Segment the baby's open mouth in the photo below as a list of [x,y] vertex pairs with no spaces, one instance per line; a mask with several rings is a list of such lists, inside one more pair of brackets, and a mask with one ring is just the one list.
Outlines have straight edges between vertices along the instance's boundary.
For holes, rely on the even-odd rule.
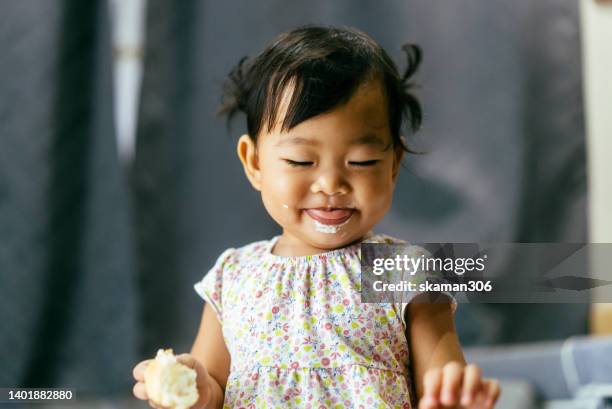
[[306,213],[313,219],[323,224],[328,225],[335,225],[340,224],[348,220],[352,215],[355,209],[341,208],[333,208],[329,209],[321,208],[315,209],[305,209]]

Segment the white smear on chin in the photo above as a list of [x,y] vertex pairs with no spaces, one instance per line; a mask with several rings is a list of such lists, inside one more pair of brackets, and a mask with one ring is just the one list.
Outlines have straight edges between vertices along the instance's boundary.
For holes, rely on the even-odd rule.
[[352,216],[351,217],[342,223],[337,225],[329,225],[323,224],[316,220],[314,220],[315,225],[315,229],[316,231],[328,234],[334,234],[338,232],[341,228],[349,222]]

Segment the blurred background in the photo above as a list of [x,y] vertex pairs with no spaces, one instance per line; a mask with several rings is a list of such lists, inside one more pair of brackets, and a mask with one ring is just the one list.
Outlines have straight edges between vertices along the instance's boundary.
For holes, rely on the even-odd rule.
[[[278,1],[140,0],[43,1],[0,2],[0,260],[0,387],[72,387],[93,408],[99,398],[117,407],[146,407],[130,399],[133,365],[164,346],[188,352],[199,325],[203,302],[192,289],[224,249],[272,237],[280,232],[247,182],[235,153],[235,143],[246,127],[240,117],[229,130],[216,114],[224,78],[241,57],[258,53],[275,35],[301,24],[314,23],[355,26],[375,38],[403,68],[401,45],[407,42],[420,44],[425,57],[416,78],[424,111],[424,127],[408,141],[429,154],[407,157],[391,211],[376,230],[414,242],[612,242],[612,165],[611,76],[612,70],[612,2],[591,0],[397,0],[384,2],[345,0]],[[459,334],[471,357],[482,361],[489,374],[519,380],[507,387],[509,397],[524,398],[524,408],[542,401],[577,399],[583,379],[605,385],[607,369],[592,375],[593,358],[575,383],[566,380],[567,345],[575,345],[570,353],[612,353],[609,338],[592,338],[612,331],[611,307],[601,304],[462,304],[455,314]]]

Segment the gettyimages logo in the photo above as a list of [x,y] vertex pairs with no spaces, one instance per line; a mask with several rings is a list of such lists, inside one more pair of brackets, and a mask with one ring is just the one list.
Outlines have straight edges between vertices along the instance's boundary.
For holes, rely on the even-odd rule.
[[[436,243],[395,244],[363,243],[361,249],[361,285],[363,302],[408,302],[416,295],[423,292],[446,293],[459,302],[516,303],[567,303],[612,302],[612,270],[607,267],[612,265],[612,244],[556,243]],[[438,298],[447,301],[444,297]]]

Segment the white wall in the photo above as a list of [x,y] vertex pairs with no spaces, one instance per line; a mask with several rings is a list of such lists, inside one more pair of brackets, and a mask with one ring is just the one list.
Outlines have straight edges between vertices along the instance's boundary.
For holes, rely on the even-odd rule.
[[[581,7],[583,52],[584,92],[585,97],[588,165],[589,223],[590,241],[597,243],[612,243],[612,0],[579,0]],[[591,318],[591,330],[596,333],[612,333],[612,304],[594,304]],[[612,280],[612,265],[603,271],[595,273],[598,277]],[[598,257],[594,250],[592,263],[605,268],[605,262],[596,260],[600,258],[609,260],[610,256]]]
[[595,242],[612,242],[612,1],[579,0],[581,4],[583,45],[585,97],[587,120],[589,192],[589,217],[590,241]]

